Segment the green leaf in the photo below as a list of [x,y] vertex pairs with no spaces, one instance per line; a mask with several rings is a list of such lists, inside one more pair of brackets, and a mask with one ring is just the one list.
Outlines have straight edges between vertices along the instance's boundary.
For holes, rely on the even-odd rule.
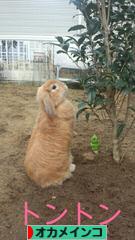
[[76,25],[68,29],[68,32],[73,31],[84,29],[85,29],[85,26],[83,25]]
[[123,122],[119,122],[117,125],[117,137],[118,139],[121,135],[124,129],[124,127],[127,125]]
[[65,43],[70,42],[76,44],[78,47],[78,42],[76,38],[70,36],[66,36],[69,38],[65,41]]
[[83,107],[77,111],[76,118],[78,119],[80,114],[84,112],[84,111],[88,109],[88,107]]
[[78,40],[78,44],[79,46],[84,42],[85,38],[85,36],[81,36]]
[[63,44],[64,40],[61,36],[57,36],[56,38],[59,43]]
[[127,82],[126,83],[123,79],[119,79],[121,80],[116,81],[115,85],[116,89],[121,90],[127,89],[125,88],[128,87]]
[[87,103],[83,101],[80,101],[78,105],[78,109],[80,109],[85,108]]
[[67,52],[69,47],[69,43],[67,43],[63,45],[62,48],[65,52]]
[[78,49],[76,50],[70,50],[70,52],[73,56],[74,54],[74,57],[80,55],[80,51]]
[[100,34],[96,34],[96,35],[93,40],[95,41],[100,40],[104,37],[103,36],[100,32]]
[[94,88],[90,88],[88,91],[88,102],[90,105],[94,104],[96,96],[96,89]]
[[101,23],[99,21],[99,19],[98,21],[95,17],[95,19],[90,19],[88,25],[88,31],[89,35],[93,35],[99,32],[100,31],[100,27]]
[[95,107],[101,105],[99,106],[106,105],[107,98],[106,100],[105,97],[101,95],[97,95],[95,99],[94,105]]
[[58,49],[57,54],[61,54],[62,53],[66,54],[66,51],[60,50],[59,51]]

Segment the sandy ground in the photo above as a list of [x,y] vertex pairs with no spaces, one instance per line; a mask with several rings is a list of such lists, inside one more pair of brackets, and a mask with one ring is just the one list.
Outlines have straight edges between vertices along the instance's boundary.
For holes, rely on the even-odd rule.
[[[135,127],[134,125],[123,146],[127,152],[123,162],[118,166],[113,162],[110,150],[111,148],[111,127],[107,120],[104,128],[98,121],[93,118],[87,123],[82,116],[76,123],[76,134],[73,139],[72,150],[77,167],[73,177],[65,182],[62,186],[56,187],[51,187],[47,189],[41,189],[28,179],[24,169],[23,164],[28,140],[37,115],[38,107],[35,98],[37,86],[28,85],[6,84],[0,84],[0,240],[22,240],[26,239],[26,228],[24,225],[24,202],[27,201],[29,208],[35,212],[40,216],[39,220],[35,219],[29,215],[28,224],[44,224],[48,221],[59,216],[65,208],[69,209],[67,215],[56,224],[77,224],[77,203],[81,201],[81,208],[93,216],[92,221],[83,216],[81,224],[96,224],[111,217],[120,208],[121,214],[112,222],[108,224],[108,232],[110,240],[135,240],[135,157]],[[95,132],[101,137],[101,150],[99,155],[93,158],[92,154],[89,147],[89,138]],[[76,99],[82,95],[81,90],[70,90],[70,97],[76,106]],[[105,204],[109,207],[108,211],[99,208],[100,203]],[[46,204],[50,204],[56,205],[56,211],[47,208]]]

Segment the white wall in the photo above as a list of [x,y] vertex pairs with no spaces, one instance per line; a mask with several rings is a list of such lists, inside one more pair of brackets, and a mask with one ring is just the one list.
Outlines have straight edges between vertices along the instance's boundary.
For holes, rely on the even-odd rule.
[[74,18],[72,17],[78,13],[73,4],[69,4],[69,0],[0,0],[0,36],[7,35],[13,36],[20,35],[42,36],[66,35],[67,31],[70,27],[78,22],[78,17]]
[[[78,23],[79,16],[72,18],[79,13],[73,4],[69,4],[69,0],[0,0],[0,39],[29,40],[37,41],[42,40],[46,42],[55,42],[55,36],[62,35],[62,36],[71,35],[67,31],[70,27]],[[55,51],[55,58],[54,60],[56,65],[61,65],[64,67],[76,67],[69,58],[65,55],[57,55],[56,52],[57,48]]]

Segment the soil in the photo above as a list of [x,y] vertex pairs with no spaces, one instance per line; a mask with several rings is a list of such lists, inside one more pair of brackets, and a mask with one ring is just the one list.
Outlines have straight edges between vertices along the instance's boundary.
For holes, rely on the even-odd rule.
[[[26,175],[23,164],[26,148],[37,113],[38,109],[35,96],[37,87],[30,85],[19,85],[15,84],[0,84],[0,240],[26,240],[26,226],[24,226],[24,202],[28,202],[28,207],[40,216],[40,219],[34,219],[34,217],[29,215],[28,224],[44,224],[48,221],[57,217],[67,208],[69,213],[56,224],[65,225],[77,224],[77,203],[80,202],[82,209],[93,216],[92,220],[87,219],[84,215],[80,224],[86,224],[90,225],[99,223],[110,218],[115,214],[117,210],[121,210],[120,215],[114,220],[108,224],[108,239],[113,240],[135,240],[135,148],[135,126],[133,126],[122,147],[126,150],[126,154],[122,161],[119,165],[113,162],[111,151],[111,126],[107,119],[103,127],[94,117],[87,123],[82,115],[76,123],[74,138],[72,145],[72,152],[74,157],[74,161],[77,166],[72,178],[64,182],[63,186],[51,187],[47,189],[42,189],[35,185]],[[92,153],[89,146],[89,138],[95,133],[100,136],[101,144],[101,148],[100,152],[97,156]],[[76,99],[82,97],[83,91],[72,89],[70,92],[70,97],[75,105],[77,105]],[[108,206],[109,210],[107,211],[99,207],[100,203]],[[49,209],[46,204],[51,204],[56,206],[56,210]],[[133,96],[132,102],[135,100]]]

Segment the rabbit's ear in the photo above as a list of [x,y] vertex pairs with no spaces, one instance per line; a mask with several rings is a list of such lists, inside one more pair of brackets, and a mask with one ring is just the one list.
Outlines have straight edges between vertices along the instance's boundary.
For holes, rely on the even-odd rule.
[[49,117],[51,118],[55,116],[56,114],[54,105],[48,93],[46,93],[44,100],[44,104],[45,110]]

